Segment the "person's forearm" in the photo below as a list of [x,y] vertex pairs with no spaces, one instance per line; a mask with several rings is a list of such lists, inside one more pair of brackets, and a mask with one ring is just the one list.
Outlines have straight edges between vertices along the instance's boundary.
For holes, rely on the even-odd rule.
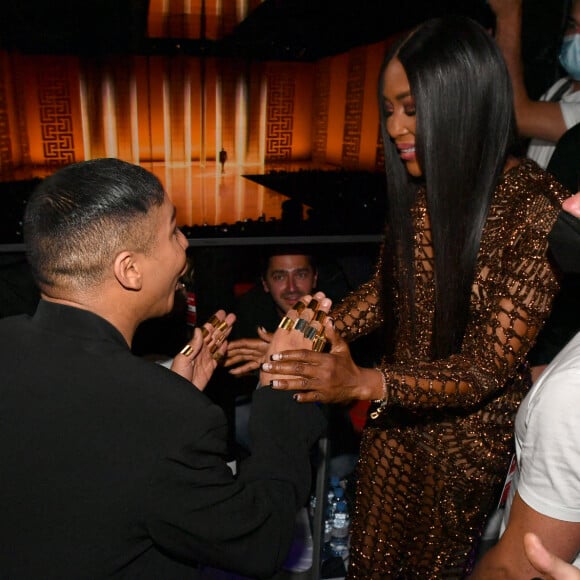
[[496,42],[504,57],[512,82],[517,114],[517,105],[520,100],[528,98],[524,80],[521,42],[522,32],[522,6],[521,2],[513,2],[509,10],[504,10],[497,15],[495,36]]

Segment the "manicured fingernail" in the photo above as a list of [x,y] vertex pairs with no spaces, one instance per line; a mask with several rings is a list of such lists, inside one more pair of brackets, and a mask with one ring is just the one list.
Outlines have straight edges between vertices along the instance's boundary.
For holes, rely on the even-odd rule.
[[271,355],[271,360],[278,361],[278,360],[282,360],[282,357],[280,353],[275,353]]
[[272,366],[271,363],[267,362],[266,362],[262,364],[262,370],[267,371],[271,370]]
[[293,397],[294,400],[298,402],[300,402],[300,395],[298,394],[294,394]]
[[264,332],[266,332],[266,330],[264,326],[259,326],[259,329]]
[[277,380],[272,380],[270,383],[273,388],[276,388],[280,386],[280,382]]

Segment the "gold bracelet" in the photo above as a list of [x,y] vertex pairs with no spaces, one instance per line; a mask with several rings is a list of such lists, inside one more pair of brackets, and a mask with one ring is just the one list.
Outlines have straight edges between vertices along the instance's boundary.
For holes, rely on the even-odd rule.
[[382,412],[386,407],[388,403],[389,396],[389,392],[387,379],[386,374],[380,368],[374,368],[380,373],[382,380],[383,392],[383,396],[381,399],[373,400],[371,402],[379,405],[376,410],[370,413],[370,418],[374,420],[377,419]]

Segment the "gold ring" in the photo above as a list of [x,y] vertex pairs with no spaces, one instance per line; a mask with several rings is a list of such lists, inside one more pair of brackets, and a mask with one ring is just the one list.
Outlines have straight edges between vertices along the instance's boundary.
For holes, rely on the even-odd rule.
[[216,330],[220,331],[222,332],[228,328],[228,324],[225,320],[223,321],[222,321],[216,326]]
[[303,301],[299,301],[294,305],[293,309],[299,314],[306,308],[306,306]]
[[327,316],[327,313],[323,311],[319,310],[318,310],[315,315],[312,321],[319,322],[322,326]]
[[317,336],[314,340],[312,350],[318,352],[322,351],[324,348],[327,342],[326,338],[322,336]]
[[205,338],[209,335],[209,330],[205,327],[201,327],[201,329],[202,337]]
[[290,330],[294,327],[294,323],[293,319],[289,318],[288,316],[284,316],[281,320],[278,326],[278,328],[287,329],[285,330]]
[[192,354],[193,350],[192,346],[188,344],[187,344],[180,350],[180,354],[185,355],[183,356],[188,356]]
[[308,308],[314,311],[316,311],[318,308],[319,304],[318,300],[312,299],[308,305]]
[[213,315],[208,319],[207,323],[211,324],[212,326],[217,327],[220,323],[221,322],[219,318],[215,315]]

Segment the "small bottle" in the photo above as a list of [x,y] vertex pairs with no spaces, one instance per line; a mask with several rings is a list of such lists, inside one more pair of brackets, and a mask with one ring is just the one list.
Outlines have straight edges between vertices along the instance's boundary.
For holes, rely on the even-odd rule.
[[311,519],[313,519],[315,513],[317,501],[316,494],[312,494],[310,497],[309,504],[309,515]]
[[332,505],[332,517],[336,509],[337,503],[345,499],[344,494],[344,489],[339,486],[332,488],[332,500],[328,503]]
[[349,545],[349,536],[350,518],[349,516],[347,502],[343,500],[341,500],[336,504],[330,542],[330,551],[333,556],[340,557],[344,560],[348,559]]

